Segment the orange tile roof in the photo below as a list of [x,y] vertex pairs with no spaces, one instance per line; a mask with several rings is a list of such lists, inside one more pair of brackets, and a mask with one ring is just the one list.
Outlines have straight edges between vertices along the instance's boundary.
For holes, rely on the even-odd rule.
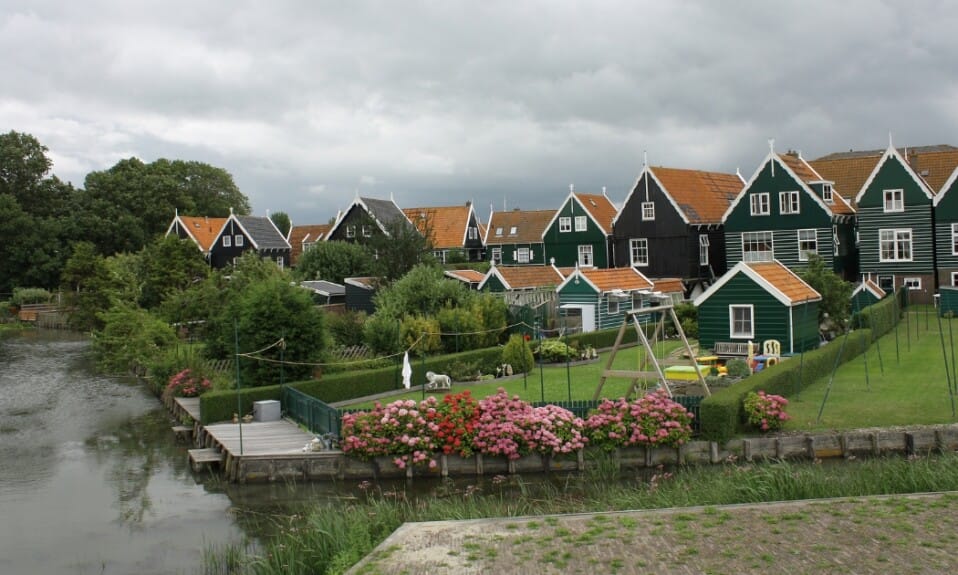
[[208,252],[228,219],[229,218],[215,218],[205,217],[179,216],[180,221],[187,228],[189,232],[197,241],[204,252]]
[[291,264],[296,265],[303,251],[303,245],[304,239],[310,243],[323,240],[331,228],[331,224],[317,224],[309,225],[293,226],[290,231],[289,238],[289,242],[291,246]]
[[[513,211],[493,212],[487,227],[486,244],[493,245],[520,243],[542,243],[542,235],[555,214],[555,210],[541,210],[531,211],[511,210]],[[516,234],[510,234],[512,227],[516,227]],[[497,235],[497,230],[501,230],[501,235]]]
[[619,289],[628,291],[632,290],[653,289],[653,284],[633,268],[611,268],[607,269],[589,268],[580,268],[579,272],[584,276],[602,292],[607,292],[615,289]]
[[939,193],[949,177],[958,165],[958,149],[921,153],[913,153],[913,149],[908,149],[908,160],[915,172],[926,181],[934,194]]
[[612,223],[617,213],[617,209],[608,197],[602,194],[589,194],[575,193],[575,195],[583,206],[589,211],[592,216],[598,223],[606,234],[612,234]]
[[[869,150],[867,151],[833,153],[810,162],[813,168],[827,180],[835,182],[835,190],[847,199],[852,200],[859,192],[886,150]],[[958,148],[948,145],[899,148],[898,152],[905,157],[916,174],[923,178],[936,195],[958,164]]]
[[719,223],[725,212],[745,185],[738,175],[694,170],[659,167],[653,167],[651,171],[682,211],[691,224]]
[[[784,154],[777,154],[781,161],[785,164],[807,185],[815,182],[832,181],[821,174],[805,160],[799,156],[789,153]],[[847,215],[855,214],[855,211],[851,205],[850,200],[846,200],[840,193],[836,196],[833,192],[833,199],[833,203],[829,204],[823,201],[834,214]],[[834,192],[838,190],[833,189]]]
[[447,275],[468,283],[479,283],[484,279],[486,274],[470,269],[463,269],[461,270],[448,270],[444,273]]
[[680,278],[660,278],[651,280],[653,283],[653,290],[659,292],[666,294],[673,293],[684,293],[684,285]]
[[519,289],[552,286],[556,286],[562,282],[564,278],[554,267],[547,265],[540,266],[500,266],[495,268],[509,285],[511,289]]
[[864,283],[870,291],[880,299],[885,297],[886,293],[883,289],[870,279],[865,279]]
[[858,192],[859,192],[879,161],[881,154],[873,156],[859,156],[848,158],[829,159],[825,158],[812,161],[811,164],[818,173],[826,180],[834,182],[833,191],[838,193],[848,201],[853,201]]
[[416,227],[419,232],[425,234],[428,228],[434,249],[463,248],[466,236],[466,230],[469,222],[470,206],[466,205],[459,206],[429,207],[407,208],[402,210],[406,216]]
[[786,267],[778,262],[753,262],[746,264],[759,275],[779,291],[793,304],[800,303],[807,300],[821,300],[820,294],[812,288]]

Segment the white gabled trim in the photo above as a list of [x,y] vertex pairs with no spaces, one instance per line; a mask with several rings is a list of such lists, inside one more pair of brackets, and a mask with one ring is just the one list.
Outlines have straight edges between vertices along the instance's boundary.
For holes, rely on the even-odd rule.
[[[784,169],[785,173],[794,180],[807,195],[830,217],[837,215],[828,206],[809,186],[806,182],[795,173],[776,153],[770,152],[761,163],[749,180],[744,186],[741,192],[730,205],[722,217],[721,222],[725,224],[728,216],[732,213],[745,196],[749,195],[750,189],[764,168],[770,161],[777,163],[780,167]],[[820,176],[803,158],[799,157],[803,164],[811,170],[815,175]]]
[[504,277],[498,270],[497,266],[493,263],[486,275],[477,287],[477,290],[482,290],[486,285],[489,279],[493,277],[497,277],[504,287],[506,289],[511,291],[512,287]]
[[865,279],[852,291],[851,297],[854,298],[859,293],[863,291],[868,291],[872,295],[879,299],[879,300],[884,298],[886,294],[882,290],[881,293],[876,293],[875,289],[881,289],[869,279]]
[[576,265],[574,271],[559,284],[556,288],[557,295],[569,282],[580,280],[585,281],[592,289],[597,294],[602,294],[601,290],[583,274],[577,264]]
[[[621,209],[617,212],[616,216],[613,220],[613,226],[618,220],[619,215],[624,212],[630,201],[633,193],[642,180],[642,176],[649,174],[657,187],[679,215],[686,226],[691,224],[686,214],[674,199],[663,184],[655,174],[652,168],[646,166],[629,193]],[[639,213],[641,217],[641,205]],[[691,172],[696,170],[687,170]]]
[[[817,294],[817,298],[805,300],[798,302],[792,302],[788,297],[751,267],[748,263],[740,261],[714,284],[696,298],[693,303],[697,308],[739,273],[743,273],[784,305],[790,307],[812,301],[820,301],[822,296],[797,275],[777,260],[772,261],[780,266],[796,279]],[[758,263],[770,263],[768,262],[754,262]]]
[[181,220],[177,210],[174,218],[163,237],[169,236],[172,231],[176,228],[181,228],[186,231],[188,237],[193,240],[200,250],[203,251],[203,247],[182,220]]
[[958,167],[956,167],[951,174],[942,187],[935,196],[933,202],[933,206],[937,207],[958,179]]
[[492,227],[492,221],[495,213],[494,208],[491,204],[490,207],[490,212],[485,231],[485,234],[483,234],[483,245],[486,246],[488,245],[488,238],[490,231]]
[[916,174],[908,163],[898,152],[894,147],[890,144],[855,197],[856,206],[860,202],[866,191],[872,183],[880,170],[887,161],[894,157],[904,168],[928,199],[934,202],[935,194],[931,191],[926,182]]
[[[578,197],[577,193],[572,191],[556,212],[541,234],[541,238],[545,241],[545,235],[557,220],[559,215],[567,204],[571,198],[579,205],[598,228],[607,236],[611,235],[611,230],[606,230],[604,225],[600,223],[592,212]],[[609,202],[612,207],[615,208],[614,204],[607,197],[602,196],[605,200]]]
[[259,248],[254,238],[248,232],[245,228],[232,212],[228,219],[227,224],[229,220],[233,220],[245,237],[249,239],[250,243],[254,249],[259,250]]

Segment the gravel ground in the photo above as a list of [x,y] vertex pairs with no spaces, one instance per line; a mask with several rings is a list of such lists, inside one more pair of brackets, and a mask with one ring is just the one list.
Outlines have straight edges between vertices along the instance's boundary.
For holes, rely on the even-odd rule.
[[483,574],[567,573],[657,574],[727,574],[760,573],[817,574],[933,574],[958,573],[958,492],[898,496],[851,498],[760,504],[460,521],[443,521],[404,524],[348,573],[355,574]]

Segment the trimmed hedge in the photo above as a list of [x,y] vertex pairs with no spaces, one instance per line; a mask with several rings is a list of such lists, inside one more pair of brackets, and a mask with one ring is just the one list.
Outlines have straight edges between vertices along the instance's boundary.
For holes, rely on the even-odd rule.
[[901,298],[899,294],[903,291],[900,289],[897,295],[892,297],[887,297],[882,300],[864,308],[853,316],[853,326],[857,328],[864,327],[873,330],[876,339],[891,331],[897,324],[900,319],[900,305],[896,305],[896,297]]
[[727,441],[739,431],[745,419],[743,403],[745,397],[749,392],[763,390],[768,393],[787,396],[799,391],[811,383],[830,374],[836,365],[847,362],[862,353],[872,342],[872,330],[863,329],[854,331],[842,337],[837,338],[825,346],[783,362],[774,367],[752,375],[726,388],[720,390],[704,400],[700,409],[702,439],[720,442]]
[[[587,345],[591,345],[595,349],[611,348],[614,344],[615,340],[620,328],[613,328],[611,329],[577,334],[568,336],[567,341],[568,345],[580,349]],[[627,344],[636,343],[638,340],[637,334],[634,328],[630,328],[624,333],[622,344]],[[558,338],[564,340],[567,338]]]
[[[292,382],[288,385],[306,394],[317,398],[327,403],[332,403],[380,393],[397,389],[401,386],[401,362],[391,367],[368,370],[341,372],[324,376],[320,379]],[[501,362],[502,347],[494,347],[429,358],[411,360],[412,373],[411,380],[414,386],[425,382],[425,372],[448,373],[455,363],[474,365],[484,373],[495,373],[495,369]],[[232,390],[205,393],[201,397],[200,402],[203,424],[231,419],[237,408],[237,392]],[[239,391],[242,414],[251,413],[253,402],[265,400],[280,400],[280,385],[244,388]]]

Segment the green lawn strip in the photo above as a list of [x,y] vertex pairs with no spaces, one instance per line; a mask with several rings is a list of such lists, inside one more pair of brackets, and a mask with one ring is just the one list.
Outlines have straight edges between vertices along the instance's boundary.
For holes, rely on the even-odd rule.
[[[594,362],[567,367],[563,364],[544,365],[541,370],[538,365],[524,378],[500,379],[479,383],[454,384],[452,393],[468,389],[475,398],[481,398],[495,394],[500,386],[513,395],[518,395],[521,399],[532,402],[540,401],[544,395],[546,401],[560,401],[573,400],[592,400],[610,352],[606,351]],[[619,351],[611,368],[621,370],[637,370],[645,353],[641,346],[633,346]],[[615,398],[624,396],[631,385],[631,380],[617,377],[608,378],[603,386],[602,397]],[[655,346],[656,357],[669,354],[681,345],[679,341],[671,340]],[[379,400],[386,403],[402,399],[422,400],[423,395],[421,389]],[[348,409],[368,409],[374,406],[374,400],[350,405]],[[654,368],[648,367],[648,372]]]
[[[895,331],[888,333],[867,350],[868,381],[864,354],[838,367],[819,423],[818,416],[830,377],[821,378],[797,394],[789,394],[788,412],[793,418],[785,425],[785,430],[820,430],[950,423],[954,422],[937,318],[931,314],[926,326],[924,311],[911,312],[898,326],[898,351],[896,355]],[[943,319],[942,324],[950,371],[952,338],[949,334],[949,322],[958,349],[958,319]],[[882,375],[880,362],[885,367]],[[788,361],[801,361],[796,357]]]

